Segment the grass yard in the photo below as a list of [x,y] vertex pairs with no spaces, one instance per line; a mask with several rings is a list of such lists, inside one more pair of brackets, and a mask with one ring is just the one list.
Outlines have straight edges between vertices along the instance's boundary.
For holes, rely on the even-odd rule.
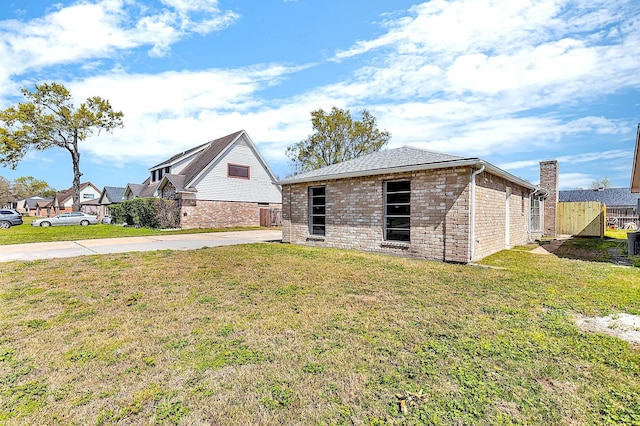
[[108,225],[98,224],[85,227],[79,226],[62,226],[42,228],[43,227],[32,227],[31,223],[37,217],[24,217],[24,224],[6,229],[0,229],[0,245],[40,242],[65,241],[72,241],[88,239],[110,238],[140,236],[195,233],[210,232],[232,231],[252,229],[260,229],[259,227],[251,228],[226,228],[204,229],[172,230],[161,230],[146,228],[125,227],[117,225]]
[[485,268],[414,260],[340,250],[319,249],[270,243],[205,249],[187,252],[162,251],[2,264],[0,280],[0,424],[186,424],[190,425],[233,424],[365,424],[503,425],[526,424],[640,424],[640,349],[614,337],[581,332],[574,324],[574,315],[640,314],[640,269],[533,254],[517,250],[505,251],[484,260]]

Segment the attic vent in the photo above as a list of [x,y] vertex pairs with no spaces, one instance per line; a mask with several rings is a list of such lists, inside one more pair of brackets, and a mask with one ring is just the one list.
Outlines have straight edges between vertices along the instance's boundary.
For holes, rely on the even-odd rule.
[[603,192],[605,188],[604,185],[599,185],[597,190],[601,192]]

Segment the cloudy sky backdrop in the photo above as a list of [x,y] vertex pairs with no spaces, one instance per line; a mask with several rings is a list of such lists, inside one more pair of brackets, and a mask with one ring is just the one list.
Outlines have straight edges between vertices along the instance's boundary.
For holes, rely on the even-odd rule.
[[[95,95],[108,99],[116,109],[124,111],[125,128],[91,138],[81,145],[83,179],[101,187],[143,182],[149,167],[180,151],[244,128],[279,178],[292,172],[285,154],[286,147],[311,134],[310,111],[335,106],[357,112],[366,108],[376,117],[380,128],[392,132],[389,148],[407,145],[467,156],[477,156],[537,184],[539,160],[556,159],[560,162],[561,188],[589,187],[593,181],[607,177],[616,187],[628,187],[639,111],[640,15],[637,0],[461,0],[420,2],[407,0],[96,0],[28,1],[8,0],[0,2],[0,109],[21,101],[20,88],[51,80],[66,85],[78,102]],[[72,169],[67,151],[30,152],[16,171],[0,167],[0,174],[10,179],[27,174],[47,181],[58,190],[71,187]]]

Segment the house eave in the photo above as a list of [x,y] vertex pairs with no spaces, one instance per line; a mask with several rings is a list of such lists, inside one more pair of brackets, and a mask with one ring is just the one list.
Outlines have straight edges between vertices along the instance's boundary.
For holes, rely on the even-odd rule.
[[329,175],[298,178],[293,177],[276,182],[276,184],[283,185],[332,180],[348,179],[369,176],[388,174],[396,174],[427,170],[433,170],[447,168],[479,166],[484,165],[486,171],[527,188],[531,190],[535,190],[539,188],[528,181],[517,177],[491,164],[477,158],[459,160],[427,164],[421,164],[399,167],[379,169]]
[[630,189],[632,193],[640,193],[640,124],[638,124],[634,157],[632,168],[631,178]]

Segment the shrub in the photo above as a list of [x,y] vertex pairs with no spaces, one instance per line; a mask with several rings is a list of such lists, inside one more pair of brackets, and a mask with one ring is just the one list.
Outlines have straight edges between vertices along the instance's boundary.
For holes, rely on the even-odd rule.
[[110,207],[111,212],[114,223],[124,223],[130,225],[152,228],[174,228],[179,226],[179,216],[180,208],[176,201],[157,198],[137,198],[132,200],[128,200]]

